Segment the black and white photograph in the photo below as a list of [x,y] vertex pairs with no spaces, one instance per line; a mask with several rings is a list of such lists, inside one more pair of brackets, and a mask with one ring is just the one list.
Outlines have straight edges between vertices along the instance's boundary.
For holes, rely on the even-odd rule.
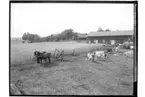
[[63,2],[59,1],[35,2],[16,2],[12,1],[9,2],[10,6],[9,22],[10,28],[9,37],[10,42],[9,47],[10,47],[9,58],[10,63],[9,66],[9,78],[10,96],[25,95],[29,95],[33,96],[40,95],[40,96],[47,95],[92,95],[96,96],[107,95],[119,95],[123,96],[128,95],[134,96],[137,92],[135,82],[137,82],[137,37],[138,33],[137,28],[137,1],[127,2],[118,2],[110,3],[112,2],[81,1],[67,1]]

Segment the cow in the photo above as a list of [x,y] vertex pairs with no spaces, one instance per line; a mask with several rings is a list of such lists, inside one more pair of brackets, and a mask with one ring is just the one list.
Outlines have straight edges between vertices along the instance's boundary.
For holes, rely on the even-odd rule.
[[95,55],[94,53],[93,53],[87,53],[87,60],[92,60],[93,62]]
[[120,46],[119,46],[115,48],[115,50],[117,53],[120,49]]
[[107,53],[109,53],[113,52],[112,48],[108,48],[104,51]]
[[115,49],[116,52],[119,52],[121,48],[123,48],[124,45],[123,44],[119,44]]
[[134,46],[130,46],[130,49],[133,50],[134,48]]
[[129,56],[133,55],[133,51],[128,51],[124,53],[125,56]]
[[95,51],[92,53],[87,53],[87,58],[88,60],[92,60],[93,61],[98,59],[99,58],[107,58],[107,54],[103,51]]
[[104,52],[106,51],[96,51],[94,52],[95,56],[95,57],[102,58],[107,57],[106,53]]

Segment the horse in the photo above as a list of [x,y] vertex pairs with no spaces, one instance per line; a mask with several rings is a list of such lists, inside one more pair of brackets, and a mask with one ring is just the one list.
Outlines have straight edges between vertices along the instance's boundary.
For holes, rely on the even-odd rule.
[[39,51],[35,51],[34,54],[35,57],[37,58],[40,54],[40,52]]
[[49,60],[49,64],[51,61],[51,53],[48,53],[44,51],[42,52],[36,51],[35,50],[34,55],[37,59],[37,63],[42,63],[42,60],[45,60],[45,63],[48,58]]

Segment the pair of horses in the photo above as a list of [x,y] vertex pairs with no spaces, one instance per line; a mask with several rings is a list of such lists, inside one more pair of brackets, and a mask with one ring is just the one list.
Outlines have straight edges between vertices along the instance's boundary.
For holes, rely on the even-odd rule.
[[48,53],[44,51],[42,52],[36,51],[35,50],[34,55],[37,59],[37,63],[42,63],[42,62],[44,59],[46,63],[47,59],[48,59],[50,64],[51,62],[51,53]]

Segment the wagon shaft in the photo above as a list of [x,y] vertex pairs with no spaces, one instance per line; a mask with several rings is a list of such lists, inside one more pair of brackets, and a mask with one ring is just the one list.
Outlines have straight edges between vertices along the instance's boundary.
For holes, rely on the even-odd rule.
[[58,60],[62,61],[64,57],[64,50],[60,51],[57,49],[55,49],[54,55],[54,59],[57,60]]

